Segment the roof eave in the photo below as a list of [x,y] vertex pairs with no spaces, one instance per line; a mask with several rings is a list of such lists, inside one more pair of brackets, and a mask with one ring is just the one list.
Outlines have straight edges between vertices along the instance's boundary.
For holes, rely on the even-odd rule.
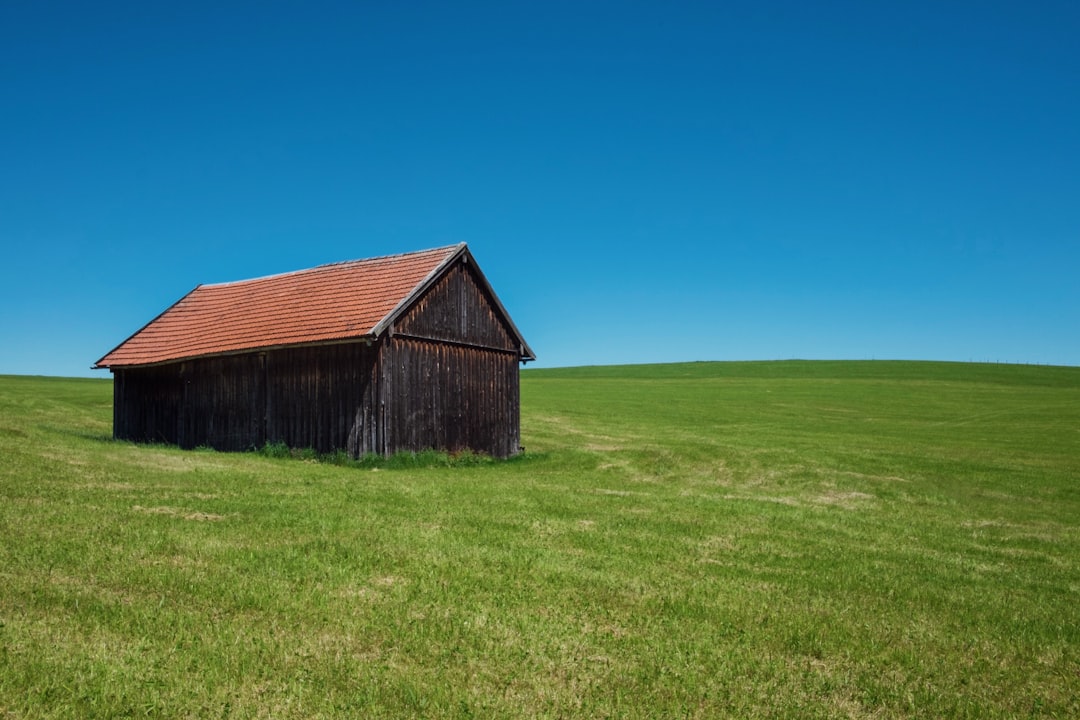
[[91,369],[110,369],[113,365],[103,363],[107,358],[149,327],[163,316],[197,291],[203,285],[199,284],[176,301],[166,308],[160,313],[133,333],[95,362]]
[[326,346],[348,344],[366,341],[369,345],[378,338],[368,332],[367,334],[326,340],[295,343],[285,343],[211,353],[196,354],[165,359],[151,362],[133,363],[119,363],[103,365],[97,364],[91,369],[130,369],[155,367],[209,358],[256,354],[286,349]]

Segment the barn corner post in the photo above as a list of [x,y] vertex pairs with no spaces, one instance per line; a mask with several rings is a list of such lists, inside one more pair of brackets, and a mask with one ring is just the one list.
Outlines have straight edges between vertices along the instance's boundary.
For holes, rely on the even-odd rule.
[[188,448],[206,445],[222,450],[252,449],[275,443],[322,452],[343,451],[352,457],[429,449],[470,450],[504,458],[520,452],[520,393],[519,364],[535,358],[464,244],[424,251],[339,263],[281,275],[196,288],[101,359],[94,367],[110,369],[114,377],[113,437],[145,441],[162,441]]

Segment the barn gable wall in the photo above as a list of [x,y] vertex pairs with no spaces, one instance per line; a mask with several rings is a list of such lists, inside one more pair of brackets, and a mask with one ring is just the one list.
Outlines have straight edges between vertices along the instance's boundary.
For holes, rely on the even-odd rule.
[[517,352],[518,348],[510,331],[506,326],[492,299],[477,280],[470,264],[458,261],[395,323],[394,333],[429,339],[474,345],[479,347]]
[[505,458],[520,452],[519,346],[492,297],[478,279],[471,264],[461,261],[448,268],[444,275],[397,320],[389,338],[384,340],[380,362],[380,399],[384,409],[382,422],[386,432],[381,452],[415,451],[432,447],[453,452],[469,449]]

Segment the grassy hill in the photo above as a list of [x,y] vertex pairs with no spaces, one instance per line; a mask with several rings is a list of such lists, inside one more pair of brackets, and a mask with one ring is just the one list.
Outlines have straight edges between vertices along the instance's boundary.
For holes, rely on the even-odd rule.
[[1080,717],[1080,368],[924,363],[791,361],[526,370],[522,382],[524,456],[504,463],[431,457],[370,466],[132,445],[110,441],[111,387],[108,381],[2,377],[0,388],[0,717],[827,717]]

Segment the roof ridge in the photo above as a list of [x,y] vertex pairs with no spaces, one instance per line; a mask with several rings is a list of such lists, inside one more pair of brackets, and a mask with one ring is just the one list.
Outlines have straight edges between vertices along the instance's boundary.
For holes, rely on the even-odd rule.
[[467,245],[464,241],[456,244],[425,249],[384,255],[366,258],[361,258],[332,262],[301,269],[237,280],[214,283],[201,284],[194,289],[218,288],[244,284],[259,281],[268,280],[303,274],[325,269],[363,263],[391,260],[441,251],[457,250]]

